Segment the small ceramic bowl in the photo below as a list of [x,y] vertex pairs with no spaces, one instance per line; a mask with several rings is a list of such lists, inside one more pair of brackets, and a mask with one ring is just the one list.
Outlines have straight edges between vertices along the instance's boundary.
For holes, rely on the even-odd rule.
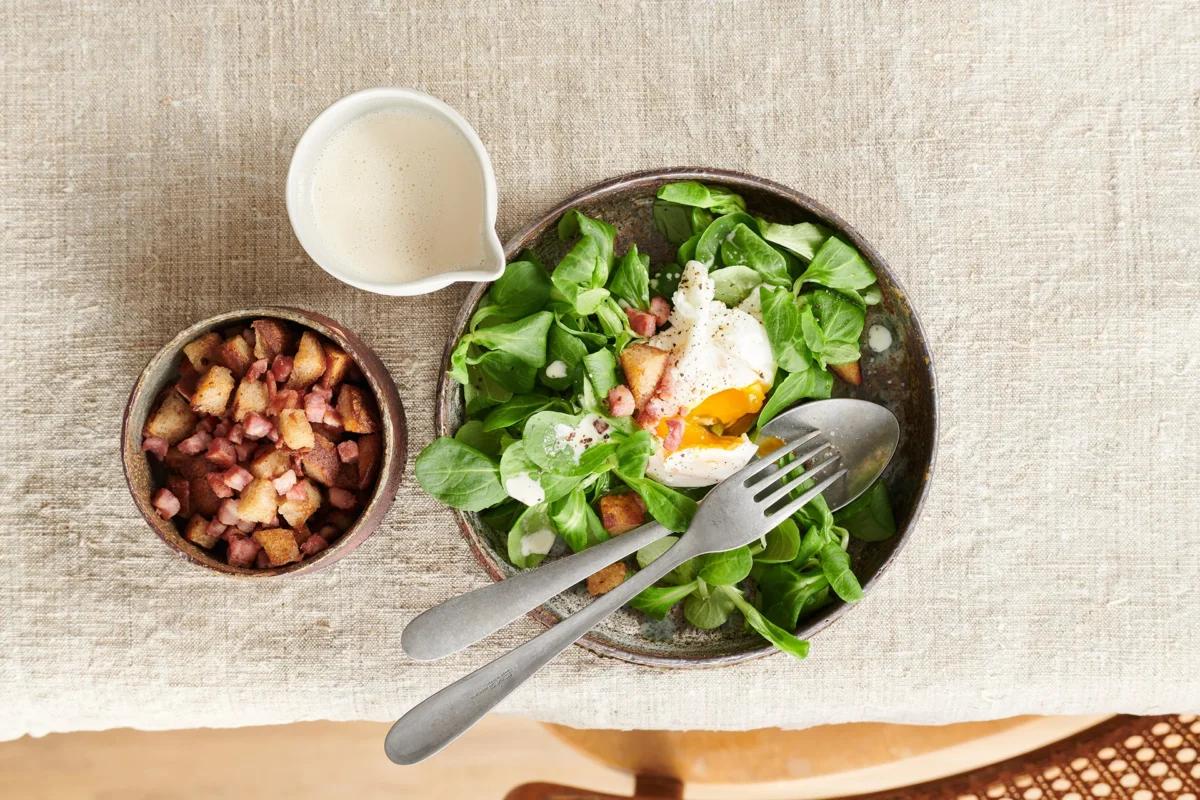
[[[124,413],[121,444],[124,472],[132,497],[145,520],[168,546],[192,563],[226,574],[258,578],[309,573],[326,567],[354,550],[379,526],[395,498],[406,460],[406,427],[404,410],[395,385],[383,363],[359,337],[328,317],[312,312],[283,307],[259,307],[224,313],[196,323],[178,334],[152,357],[134,385]],[[263,317],[282,319],[312,330],[336,343],[353,358],[373,393],[380,412],[383,452],[375,488],[355,523],[327,549],[310,558],[289,565],[259,569],[232,566],[184,538],[173,521],[160,519],[151,504],[152,492],[162,484],[157,465],[141,450],[142,432],[147,418],[163,390],[176,378],[184,345],[205,333]]]
[[[692,180],[724,186],[746,198],[750,212],[781,223],[818,222],[857,248],[877,274],[883,301],[869,310],[866,329],[886,327],[889,344],[881,353],[863,346],[861,387],[835,380],[834,395],[859,398],[884,405],[897,415],[902,429],[899,447],[884,475],[899,531],[890,539],[880,542],[853,541],[850,548],[854,569],[868,593],[908,539],[925,498],[935,458],[937,435],[937,396],[929,346],[906,293],[879,253],[863,236],[831,210],[806,195],[767,179],[728,170],[686,167],[622,175],[585,189],[544,213],[506,243],[509,259],[528,248],[548,264],[557,263],[567,247],[556,235],[557,220],[573,207],[616,226],[618,253],[634,242],[657,265],[675,262],[675,250],[654,227],[651,210],[657,189],[668,182]],[[731,664],[779,652],[734,619],[717,630],[701,631],[674,620],[654,621],[637,612],[624,608],[579,640],[579,644],[597,653],[645,665],[665,667],[707,667]],[[493,579],[502,580],[516,571],[507,561],[504,534],[490,529],[478,514],[456,511],[460,528],[480,564]],[[451,435],[464,420],[462,392],[444,369],[437,398],[436,434]],[[529,615],[549,627],[590,602],[579,588],[560,595]],[[808,638],[830,624],[853,607],[837,601],[800,619],[797,635]],[[443,364],[489,288],[480,284],[468,294],[451,333]]]

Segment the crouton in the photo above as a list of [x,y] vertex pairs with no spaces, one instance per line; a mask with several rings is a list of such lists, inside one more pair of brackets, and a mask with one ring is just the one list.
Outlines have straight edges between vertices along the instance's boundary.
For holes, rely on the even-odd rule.
[[337,486],[339,471],[342,465],[335,446],[332,441],[322,436],[314,435],[312,439],[311,448],[302,458],[302,464],[305,475],[327,486]]
[[279,432],[286,447],[295,450],[307,449],[314,446],[314,435],[311,425],[302,409],[286,409],[280,412],[278,419]]
[[209,332],[183,346],[183,353],[195,370],[202,373],[219,360],[218,356],[222,343],[220,335],[215,332]]
[[219,350],[219,361],[227,367],[233,374],[239,378],[245,374],[250,365],[254,360],[253,352],[248,342],[242,336],[238,335],[225,340]]
[[163,398],[158,407],[147,420],[144,431],[144,435],[160,437],[172,445],[191,435],[196,422],[196,416],[186,400],[171,389]]
[[198,515],[193,515],[188,522],[185,531],[185,538],[201,547],[207,548],[211,548],[215,546],[220,539],[211,535],[207,531],[209,520],[202,516]]
[[300,552],[295,538],[292,531],[282,528],[272,528],[254,531],[253,538],[263,549],[267,555],[270,566],[279,566],[301,560]]
[[222,498],[217,495],[206,477],[205,475],[200,475],[189,478],[189,494],[191,510],[196,513],[211,516],[216,514],[222,502]]
[[247,468],[255,478],[272,479],[278,477],[291,468],[291,457],[289,451],[282,449],[271,449],[253,459]]
[[299,347],[293,359],[293,366],[287,384],[289,388],[305,389],[315,382],[325,371],[326,366],[324,350],[318,337],[313,333],[306,331],[301,335]]
[[342,386],[338,394],[337,410],[342,418],[342,424],[347,432],[367,434],[375,432],[378,428],[371,402],[363,390],[359,387],[347,384]]
[[612,535],[620,535],[640,526],[644,523],[646,515],[646,507],[644,502],[638,494],[632,492],[602,496],[598,501],[600,518],[605,529]]
[[250,381],[243,379],[239,384],[233,400],[232,413],[234,421],[239,422],[243,421],[250,413],[255,412],[265,415],[269,401],[269,393],[265,381]]
[[293,339],[292,331],[282,322],[274,319],[259,319],[251,323],[255,336],[254,353],[255,359],[266,358],[270,360],[289,349]]
[[228,368],[214,365],[207,370],[198,382],[196,390],[192,400],[192,407],[195,411],[216,416],[223,415],[227,406],[235,384],[233,376]]
[[357,488],[364,489],[368,487],[373,479],[375,472],[378,467],[382,453],[382,442],[379,434],[368,434],[357,438],[358,452],[358,458],[355,464],[357,476]]
[[276,514],[278,502],[278,494],[271,481],[266,479],[256,478],[247,485],[237,502],[237,514],[243,520],[261,523],[269,523]]
[[587,578],[586,585],[588,593],[593,596],[605,594],[624,582],[627,570],[623,562],[618,561],[598,571]]
[[335,388],[345,377],[349,366],[353,363],[351,357],[346,352],[331,344],[325,344],[324,349],[326,368],[320,382],[321,386],[325,388]]
[[666,368],[669,356],[669,352],[647,344],[637,343],[626,347],[620,355],[620,363],[626,379],[626,383],[633,394],[636,408],[640,410],[654,393]]
[[856,386],[861,385],[862,381],[861,367],[859,361],[836,365],[832,364],[827,366],[840,378],[850,384]]
[[319,508],[321,504],[321,493],[312,482],[307,480],[301,480],[288,494],[303,492],[304,498],[299,500],[287,495],[278,507],[278,513],[294,528],[302,526]]

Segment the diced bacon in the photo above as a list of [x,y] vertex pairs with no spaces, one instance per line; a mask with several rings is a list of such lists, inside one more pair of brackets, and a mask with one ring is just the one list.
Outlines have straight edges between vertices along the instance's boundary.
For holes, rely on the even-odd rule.
[[255,566],[261,569],[266,568],[270,565],[269,557],[265,550],[260,550],[257,554],[255,560]]
[[286,356],[281,354],[276,356],[271,366],[271,372],[276,381],[283,382],[288,378],[292,371],[294,362],[292,357]]
[[233,490],[225,481],[223,477],[223,473],[217,472],[211,472],[204,476],[215,495],[219,498],[229,498],[233,496]]
[[272,375],[267,374],[264,381],[266,384],[268,392],[268,401],[273,401],[277,393],[277,383]]
[[339,459],[344,463],[354,463],[358,458],[358,446],[356,441],[352,440],[347,440],[338,444],[337,448]]
[[298,408],[300,405],[300,397],[299,392],[293,389],[285,389],[277,391],[274,397],[269,402],[269,411],[271,415],[278,416],[282,410]]
[[310,423],[318,423],[322,422],[327,411],[327,403],[325,398],[314,392],[311,392],[304,397],[304,408],[306,417]]
[[242,423],[235,423],[228,433],[228,437],[235,445],[243,443],[244,435],[244,427]]
[[206,532],[208,535],[218,539],[224,538],[228,526],[220,522],[220,519],[213,518],[208,524],[206,528]]
[[252,362],[245,375],[245,380],[252,382],[260,379],[268,371],[268,361],[265,357]]
[[657,322],[654,314],[630,307],[625,310],[629,319],[630,327],[637,336],[647,338],[651,336],[655,333]]
[[243,434],[247,439],[257,440],[267,436],[274,427],[273,423],[268,419],[262,415],[256,412],[250,412],[243,421]]
[[683,418],[678,417],[671,417],[666,420],[667,434],[663,442],[664,451],[671,452],[677,449],[682,441],[685,426]]
[[142,450],[150,453],[160,460],[166,456],[169,446],[165,438],[154,436],[148,436],[143,439],[142,446]]
[[243,329],[240,334],[243,339],[253,348],[255,344],[255,334],[252,328],[246,327],[248,328]]
[[635,420],[638,425],[643,428],[651,427],[657,424],[666,413],[666,403],[659,398],[652,397],[637,415]]
[[269,521],[262,526],[265,528],[274,528],[279,526],[279,519],[278,514],[273,514]]
[[668,301],[664,298],[660,296],[656,296],[651,299],[650,304],[649,311],[654,316],[658,326],[665,325],[669,319],[671,311],[671,307]]
[[303,555],[307,557],[327,548],[329,543],[319,534],[315,534],[308,537],[300,546],[300,550]]
[[231,428],[230,423],[226,421],[220,421],[215,427],[212,432],[213,437],[218,438],[228,438],[228,435]]
[[236,492],[241,492],[253,479],[253,475],[247,470],[242,467],[236,465],[221,473],[222,479],[227,486]]
[[207,431],[197,431],[197,432],[179,442],[177,446],[180,452],[190,456],[199,454],[205,452],[208,448],[212,440],[212,436]]
[[308,499],[307,491],[308,481],[299,481],[284,494],[287,499],[298,501],[304,501]]
[[326,412],[322,421],[325,425],[339,429],[343,427],[343,423],[342,418],[339,412],[332,408],[329,408]]
[[180,500],[168,489],[162,488],[157,491],[153,497],[152,504],[158,514],[163,519],[167,521],[179,513],[181,506]]
[[313,386],[309,391],[310,394],[320,396],[328,403],[332,400],[333,390],[330,388],[318,386]]
[[275,443],[277,450],[281,443],[281,437],[277,429],[273,428],[268,432],[267,437],[270,441]]
[[234,446],[228,438],[213,438],[209,446],[205,458],[210,462],[219,467],[228,467],[233,466],[237,459],[237,455]]
[[279,495],[286,495],[296,485],[298,478],[296,473],[293,469],[289,469],[281,475],[271,481]]
[[356,498],[353,493],[338,487],[330,487],[328,491],[329,501],[335,508],[344,509],[349,509],[354,507],[356,503]]
[[238,535],[227,536],[228,548],[227,560],[230,565],[248,567],[252,565],[261,549],[257,542],[247,537]]
[[205,416],[196,426],[195,431],[198,432],[203,431],[211,434],[217,423],[218,418],[211,416]]
[[610,414],[615,417],[627,417],[633,415],[635,408],[635,401],[630,388],[622,383],[609,390],[607,397],[607,402]]
[[244,533],[251,533],[256,527],[256,523],[249,520],[239,520],[235,526],[238,530]]
[[216,518],[223,524],[228,525],[236,525],[241,521],[237,511],[237,501],[232,499],[225,499],[218,509]]
[[235,449],[238,462],[243,463],[248,462],[251,458],[255,449],[255,444],[251,442],[245,442],[235,445]]

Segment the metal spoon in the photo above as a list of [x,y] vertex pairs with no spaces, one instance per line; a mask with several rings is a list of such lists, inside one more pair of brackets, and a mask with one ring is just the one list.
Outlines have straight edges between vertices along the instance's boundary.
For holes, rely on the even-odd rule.
[[[654,521],[575,554],[554,561],[533,570],[518,573],[504,580],[452,598],[415,617],[403,631],[401,643],[406,654],[417,660],[434,660],[455,653],[500,629],[604,567],[635,552],[671,532]],[[836,399],[813,402],[786,412],[764,426],[762,436],[789,441],[812,431],[821,432],[814,442],[828,442],[841,456],[848,475],[823,491],[832,511],[844,507],[872,485],[886,466],[899,442],[899,425],[894,415],[882,406],[855,399]]]

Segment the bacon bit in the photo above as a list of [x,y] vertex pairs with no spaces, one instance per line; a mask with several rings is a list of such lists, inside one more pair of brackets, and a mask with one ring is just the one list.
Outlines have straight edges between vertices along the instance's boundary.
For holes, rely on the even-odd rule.
[[167,442],[164,438],[155,436],[148,436],[143,439],[141,451],[152,453],[157,459],[161,460],[166,456],[169,446]]
[[247,470],[242,467],[236,465],[221,473],[221,478],[227,486],[236,492],[241,492],[253,479],[253,475]]
[[327,411],[327,402],[325,398],[314,392],[311,392],[304,397],[304,408],[306,417],[310,423],[318,423],[322,422]]
[[320,551],[328,548],[328,542],[319,534],[315,534],[308,537],[300,546],[301,553],[305,556],[311,556]]
[[317,386],[313,386],[310,390],[310,394],[322,397],[327,403],[332,400],[333,392],[332,388]]
[[277,429],[272,428],[267,435],[268,439],[276,444],[276,450],[280,447],[282,443],[280,442],[281,437]]
[[206,416],[196,425],[195,432],[205,431],[206,432],[211,433],[217,424],[218,418],[211,416]]
[[246,442],[235,445],[238,461],[243,463],[249,461],[255,449],[254,443],[250,442]]
[[229,430],[228,437],[235,445],[243,443],[244,433],[244,427],[241,423],[237,423]]
[[210,444],[207,452],[205,458],[216,466],[226,468],[232,466],[236,463],[237,457],[236,451],[232,443],[228,438],[213,438]]
[[225,481],[223,477],[223,473],[217,472],[211,472],[204,476],[213,492],[219,498],[229,498],[233,496],[233,490]]
[[243,434],[246,439],[258,440],[268,435],[274,427],[273,423],[268,419],[257,412],[250,412],[245,418],[243,422]]
[[232,499],[225,499],[219,507],[216,518],[223,524],[228,525],[237,525],[241,520],[237,512],[237,501]]
[[215,427],[212,433],[213,437],[220,438],[227,438],[231,427],[230,423],[221,420]]
[[305,501],[307,498],[307,488],[309,484],[307,480],[303,480],[298,482],[286,492],[285,497],[288,499],[298,501]]
[[257,556],[261,549],[257,542],[247,537],[239,535],[231,535],[227,537],[228,547],[227,559],[229,564],[234,566],[247,567],[254,563]]
[[652,397],[637,415],[635,421],[640,427],[645,428],[653,427],[666,414],[666,406],[664,401],[656,397]]
[[268,392],[268,398],[269,402],[273,401],[277,394],[277,384],[272,375],[268,374],[265,379]]
[[179,442],[177,446],[180,452],[190,456],[197,455],[207,450],[212,440],[212,436],[207,431],[199,431]]
[[281,411],[289,409],[294,409],[300,407],[300,397],[299,392],[293,389],[285,389],[277,392],[274,398],[269,401],[269,410],[272,415],[278,416]]
[[220,522],[219,519],[213,518],[208,524],[206,528],[206,532],[208,535],[218,539],[223,539],[228,526]]
[[257,523],[249,520],[239,520],[235,527],[240,531],[244,533],[251,533],[256,527]]
[[250,381],[256,381],[264,375],[268,369],[268,361],[265,357],[253,362],[248,369],[245,376],[245,380]]
[[640,337],[647,338],[651,336],[655,333],[657,322],[654,314],[630,307],[625,310],[630,322],[630,326],[634,333]]
[[654,315],[658,326],[664,325],[668,322],[671,311],[670,303],[664,298],[660,296],[656,296],[651,299],[649,309],[650,313]]
[[251,346],[252,350],[256,342],[255,333],[252,328],[247,327],[241,331],[240,336]]
[[297,474],[293,469],[289,469],[281,475],[272,480],[273,485],[279,495],[287,495],[290,490],[295,486],[298,480]]
[[341,461],[348,464],[353,463],[358,460],[358,446],[356,441],[352,440],[346,440],[337,445],[338,456]]
[[273,514],[269,521],[262,526],[265,528],[271,528],[279,526],[279,519],[278,514]]
[[683,418],[678,417],[671,417],[666,420],[667,434],[663,442],[664,451],[672,452],[678,448],[682,441],[685,426]]
[[635,408],[635,402],[631,390],[625,384],[619,384],[608,391],[607,400],[610,414],[615,417],[627,417],[633,415]]
[[353,508],[356,504],[356,498],[354,494],[344,489],[337,487],[330,487],[328,491],[329,499],[330,503],[336,508],[343,509],[348,509]]
[[271,365],[271,372],[276,381],[282,382],[286,380],[292,372],[294,361],[292,357],[281,355],[277,355]]
[[179,513],[181,506],[180,500],[168,489],[162,488],[157,491],[152,500],[152,504],[158,514],[163,519],[167,521]]
[[339,412],[332,408],[329,408],[326,412],[322,421],[326,425],[330,427],[339,429],[343,427],[343,423],[342,418]]

